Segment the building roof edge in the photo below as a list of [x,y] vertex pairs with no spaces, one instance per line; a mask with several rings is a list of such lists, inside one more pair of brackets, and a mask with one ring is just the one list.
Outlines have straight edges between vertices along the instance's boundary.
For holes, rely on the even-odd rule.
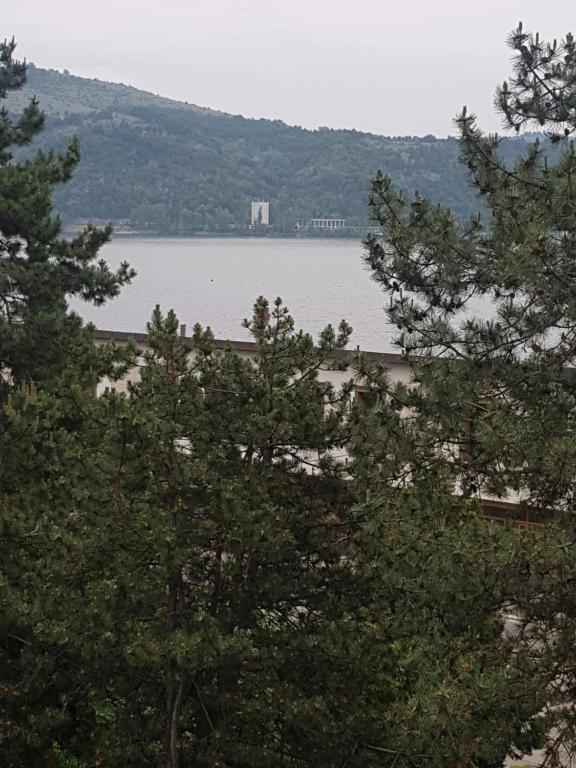
[[[146,344],[148,338],[146,333],[98,329],[94,329],[94,338],[99,341],[118,342],[124,342],[133,341],[138,344]],[[364,357],[371,362],[387,364],[398,364],[407,362],[403,356],[397,353],[368,351],[360,350]],[[257,346],[254,342],[237,340],[230,340],[214,339],[214,348],[221,349],[228,345],[234,350],[240,352],[256,352]],[[333,357],[337,359],[352,359],[357,351],[345,349],[335,351]],[[186,340],[191,341],[192,337],[186,336]]]

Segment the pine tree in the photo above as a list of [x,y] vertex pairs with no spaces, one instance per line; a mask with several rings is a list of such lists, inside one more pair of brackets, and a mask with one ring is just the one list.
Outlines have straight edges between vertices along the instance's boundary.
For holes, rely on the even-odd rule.
[[[91,342],[89,329],[83,330],[79,318],[67,310],[66,298],[73,295],[99,304],[115,295],[134,274],[125,263],[115,272],[111,271],[103,260],[97,259],[99,249],[110,238],[110,228],[100,229],[90,226],[73,239],[61,238],[61,222],[52,212],[52,192],[54,187],[69,180],[79,160],[79,146],[76,140],[71,141],[66,151],[60,154],[40,151],[29,161],[16,163],[12,159],[12,149],[30,144],[42,129],[44,121],[38,102],[34,99],[17,119],[13,119],[4,107],[0,112],[0,367],[4,382],[48,382],[73,355],[85,354]],[[0,99],[4,99],[8,91],[21,88],[25,81],[26,65],[14,58],[15,42],[0,43]]]
[[[2,362],[8,371],[2,411],[0,518],[3,545],[0,551],[0,761],[7,766],[72,766],[272,768],[283,762],[327,768],[474,765],[497,768],[507,753],[524,753],[537,744],[549,723],[541,716],[549,667],[535,662],[515,638],[503,642],[501,607],[513,598],[517,605],[543,587],[558,599],[556,571],[540,577],[550,558],[512,533],[483,527],[474,502],[453,495],[456,481],[470,491],[482,466],[482,482],[498,482],[478,456],[476,401],[469,416],[470,367],[448,360],[449,387],[433,364],[415,367],[426,390],[389,385],[380,373],[360,367],[373,380],[377,402],[374,409],[350,411],[351,383],[338,390],[322,381],[321,371],[344,367],[335,353],[348,343],[350,328],[326,329],[317,341],[298,331],[279,300],[272,308],[260,298],[247,325],[257,346],[254,359],[214,347],[211,332],[196,328],[192,346],[178,337],[176,316],[154,312],[140,378],[125,397],[112,392],[95,401],[85,393],[113,356],[98,358],[81,323],[66,312],[65,295],[72,292],[98,301],[115,292],[129,275],[126,266],[116,275],[90,261],[102,234],[90,229],[68,249],[50,215],[49,190],[75,161],[73,146],[62,158],[40,155],[29,165],[0,165],[0,181],[23,169],[14,187],[38,195],[28,210],[25,195],[15,197],[18,226],[7,235],[10,215],[0,221],[7,245],[2,265],[9,312],[2,320]],[[2,80],[9,87],[20,82],[24,71],[5,46]],[[462,397],[448,415],[443,391]],[[4,115],[4,130],[12,125],[12,145],[23,138]],[[462,451],[449,451],[450,440],[464,442]],[[537,412],[537,391],[525,394]],[[462,410],[470,423],[462,440]],[[553,386],[546,406],[554,414]],[[8,289],[19,279],[15,299]]]
[[[370,389],[367,404],[357,409],[352,422],[351,473],[356,490],[358,519],[361,523],[357,552],[357,566],[366,576],[366,608],[372,622],[388,628],[392,651],[390,659],[395,676],[394,696],[380,712],[380,734],[376,729],[371,741],[397,758],[396,764],[425,766],[470,765],[498,768],[508,755],[521,756],[542,744],[547,725],[541,713],[545,705],[546,673],[505,632],[505,615],[519,584],[526,590],[524,571],[528,552],[526,540],[506,528],[486,525],[476,500],[462,497],[455,489],[449,465],[437,455],[437,445],[429,436],[429,415],[419,413],[415,383],[399,385],[389,380],[386,366],[375,366],[360,359],[358,369]],[[532,564],[547,564],[546,553],[531,547]]]
[[[568,139],[576,128],[576,51],[573,36],[549,45],[520,27],[508,39],[515,55],[513,76],[496,91],[496,105],[508,127],[516,131],[531,125],[548,133],[526,143],[526,153],[513,164],[506,164],[499,155],[500,137],[483,133],[466,109],[457,118],[461,158],[488,212],[460,226],[451,213],[416,195],[410,199],[397,191],[382,172],[373,180],[371,202],[372,217],[381,224],[382,234],[368,237],[366,259],[374,278],[390,296],[389,318],[399,329],[398,343],[414,370],[412,388],[385,386],[385,391],[411,413],[411,442],[401,469],[403,476],[443,473],[455,495],[518,501],[543,521],[555,519],[555,526],[529,537],[516,563],[517,577],[507,584],[496,604],[503,608],[512,605],[525,622],[515,637],[515,658],[524,657],[531,674],[535,669],[546,689],[548,725],[555,738],[547,743],[551,756],[573,749],[575,733],[570,710],[576,692],[573,651],[575,632],[573,601],[574,552],[573,519],[576,472],[575,391],[572,370],[576,353],[576,237],[575,192],[576,152]],[[476,543],[470,539],[466,545],[473,551]]]
[[[29,608],[47,638],[57,638],[73,661],[78,683],[67,695],[67,725],[59,730],[58,748],[66,757],[115,766],[274,766],[283,761],[336,768],[346,761],[363,768],[420,765],[432,768],[471,761],[484,768],[498,766],[507,751],[527,751],[541,739],[542,678],[501,639],[502,620],[494,608],[515,578],[523,547],[513,535],[507,545],[470,510],[465,520],[445,478],[422,474],[412,488],[400,491],[390,471],[405,460],[399,448],[393,463],[374,462],[375,434],[384,459],[392,445],[409,447],[399,409],[377,408],[350,418],[350,382],[338,390],[322,381],[321,372],[345,364],[333,354],[347,342],[348,328],[325,330],[316,346],[308,335],[297,333],[284,306],[259,300],[247,325],[257,345],[253,360],[229,349],[215,350],[211,333],[196,327],[192,345],[179,337],[176,316],[153,313],[141,375],[126,397],[111,392],[92,404],[90,425],[74,448],[82,457],[83,493],[66,529],[55,527],[62,556],[51,566],[49,587]],[[477,547],[493,553],[477,561]]]
[[[348,438],[345,417],[349,407],[349,385],[338,391],[318,379],[320,371],[343,367],[332,355],[348,341],[349,328],[326,329],[315,346],[311,337],[295,330],[292,320],[279,300],[272,309],[260,298],[247,325],[258,347],[253,361],[228,349],[214,350],[210,332],[196,327],[192,349],[178,336],[176,317],[155,312],[149,328],[149,347],[141,377],[125,399],[113,393],[98,400],[98,422],[108,424],[92,461],[102,478],[94,517],[85,517],[86,534],[70,563],[72,588],[87,598],[72,620],[68,608],[54,609],[62,634],[75,632],[79,648],[87,648],[92,707],[108,714],[104,728],[95,728],[80,754],[108,765],[182,765],[275,766],[280,761],[336,766],[344,751],[354,751],[368,696],[381,696],[385,678],[370,689],[371,666],[355,653],[372,646],[376,631],[358,618],[364,596],[353,567],[351,497],[342,454]],[[387,664],[378,652],[373,664]],[[71,604],[82,603],[72,593]]]
[[[11,149],[30,144],[43,126],[43,115],[34,99],[19,118],[12,118],[5,108],[0,111],[0,635],[0,764],[13,768],[24,765],[53,766],[62,756],[52,745],[59,740],[80,738],[86,722],[72,693],[86,684],[79,673],[81,656],[71,651],[69,641],[52,630],[51,607],[64,599],[68,584],[60,577],[70,554],[74,536],[83,536],[77,522],[78,510],[90,495],[90,484],[98,485],[87,458],[92,390],[101,374],[113,371],[126,355],[92,344],[92,330],[67,308],[67,295],[101,303],[114,296],[133,274],[125,264],[115,273],[97,259],[98,248],[109,238],[109,231],[89,227],[71,241],[62,238],[60,220],[52,214],[51,194],[54,186],[69,179],[78,161],[78,143],[73,140],[64,153],[40,152],[26,162],[14,162]],[[0,98],[24,85],[26,65],[14,59],[15,41],[0,44]]]

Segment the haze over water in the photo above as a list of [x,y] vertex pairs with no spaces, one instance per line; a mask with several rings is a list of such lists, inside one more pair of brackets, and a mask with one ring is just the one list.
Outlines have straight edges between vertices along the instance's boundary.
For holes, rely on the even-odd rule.
[[254,301],[260,294],[272,301],[280,295],[295,318],[296,327],[316,335],[328,322],[337,325],[343,317],[353,326],[354,332],[350,346],[375,351],[392,351],[393,329],[387,323],[384,309],[388,298],[371,279],[361,259],[363,248],[359,241],[350,240],[197,238],[117,238],[103,249],[102,255],[112,267],[126,260],[137,270],[138,276],[118,297],[100,309],[76,301],[71,304],[84,318],[93,322],[101,329],[142,332],[156,303],[165,311],[173,308],[190,333],[195,322],[210,326],[217,338],[240,340],[249,338],[248,332],[240,326],[242,319],[250,315]]

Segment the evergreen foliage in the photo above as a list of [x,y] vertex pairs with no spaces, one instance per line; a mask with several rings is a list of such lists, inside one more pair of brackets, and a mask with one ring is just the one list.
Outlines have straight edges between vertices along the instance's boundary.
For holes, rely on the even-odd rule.
[[[318,384],[318,370],[334,366],[327,357],[347,341],[349,330],[323,332],[317,350],[309,336],[293,333],[293,322],[279,302],[272,310],[260,299],[249,326],[259,347],[255,361],[241,358],[231,350],[213,351],[211,333],[196,327],[192,351],[178,336],[174,314],[163,318],[157,309],[149,328],[149,346],[140,380],[131,387],[129,398],[107,395],[99,400],[100,419],[109,425],[94,460],[102,470],[97,514],[84,543],[86,561],[100,566],[86,572],[87,583],[72,579],[89,597],[83,619],[70,626],[103,674],[91,673],[99,708],[111,713],[104,729],[92,740],[106,765],[144,765],[165,765],[277,765],[280,760],[325,762],[347,736],[335,727],[333,706],[343,690],[335,658],[326,660],[334,622],[345,619],[343,599],[355,578],[339,544],[350,508],[342,478],[343,466],[332,454],[345,440],[343,420],[348,394]],[[61,619],[65,626],[72,618],[66,609]]]
[[[50,210],[51,187],[68,176],[78,156],[75,143],[61,157],[42,152],[33,162],[0,164],[0,232],[6,244],[0,263],[10,311],[2,316],[0,346],[6,374],[0,425],[0,758],[2,766],[149,768],[271,768],[279,765],[372,768],[475,766],[499,768],[507,755],[522,755],[539,745],[552,723],[546,714],[550,680],[560,683],[558,696],[570,696],[572,543],[568,535],[528,539],[508,529],[485,526],[471,490],[485,485],[528,488],[534,497],[570,501],[570,453],[571,380],[563,372],[566,342],[543,339],[540,312],[530,324],[515,302],[527,302],[522,286],[560,291],[552,277],[539,288],[528,240],[515,273],[518,296],[504,295],[501,325],[470,321],[462,332],[454,316],[474,284],[458,258],[492,246],[491,274],[499,275],[508,248],[505,223],[522,214],[507,199],[520,195],[519,170],[500,169],[481,184],[501,182],[492,237],[477,224],[462,233],[451,215],[419,199],[409,207],[382,176],[375,181],[373,209],[384,226],[386,242],[369,239],[371,266],[397,299],[390,311],[414,347],[427,353],[414,369],[424,388],[389,384],[385,371],[358,362],[358,373],[372,387],[371,408],[351,404],[352,382],[337,388],[322,381],[324,372],[345,367],[338,353],[349,340],[349,326],[328,327],[317,341],[296,329],[279,299],[272,308],[261,297],[246,325],[257,345],[254,357],[215,349],[211,332],[196,326],[191,345],[179,336],[176,316],[153,312],[146,349],[133,361],[140,374],[124,395],[112,390],[95,399],[89,387],[121,361],[115,351],[95,349],[80,322],[65,310],[68,292],[99,301],[114,295],[131,274],[126,265],[117,274],[94,262],[96,247],[107,235],[91,228],[68,244]],[[5,113],[3,120],[12,142],[34,136],[42,121],[34,104],[20,131]],[[1,83],[20,85],[24,72],[6,45]],[[522,634],[504,635],[504,613],[512,604],[528,618]],[[535,228],[561,212],[532,193],[532,220]],[[524,431],[498,448],[511,402]],[[563,231],[548,227],[555,257],[568,261]],[[406,302],[403,274],[430,301]],[[464,115],[463,149],[482,140]],[[541,162],[537,158],[521,178],[529,190]],[[438,346],[451,354],[431,364],[428,354]],[[561,644],[547,644],[552,621]],[[553,665],[569,665],[560,681]],[[542,445],[551,448],[546,460],[537,452]],[[445,331],[463,336],[442,342]]]
[[[60,237],[60,220],[52,214],[52,188],[69,179],[78,160],[78,144],[73,140],[63,153],[40,152],[23,164],[13,161],[12,148],[30,144],[43,127],[43,115],[34,99],[15,122],[4,108],[0,113],[0,639],[0,762],[5,766],[52,765],[47,757],[53,737],[65,726],[69,690],[73,690],[77,661],[50,631],[50,602],[63,599],[66,585],[56,580],[60,565],[70,554],[64,535],[88,487],[76,481],[84,416],[81,404],[104,372],[112,373],[121,357],[112,350],[94,349],[91,330],[67,310],[66,297],[71,294],[100,303],[115,295],[132,274],[126,264],[115,273],[96,260],[98,247],[107,240],[110,232],[89,227],[71,241]],[[26,67],[14,58],[14,41],[0,44],[0,99],[24,84]]]
[[[26,564],[28,590],[20,590],[12,607],[35,629],[28,660],[47,675],[17,697],[9,691],[13,732],[3,756],[10,767],[24,758],[40,766],[58,758],[114,766],[220,766],[272,768],[280,763],[337,767],[345,760],[361,768],[420,765],[432,768],[469,761],[486,768],[498,766],[509,751],[526,752],[542,738],[543,679],[528,657],[512,653],[514,644],[502,641],[503,620],[496,609],[515,581],[523,544],[507,532],[507,547],[498,532],[485,526],[471,503],[465,516],[447,481],[422,472],[411,488],[398,489],[391,467],[372,463],[376,420],[388,430],[389,442],[380,444],[400,468],[411,437],[397,407],[350,412],[350,383],[337,390],[322,382],[322,370],[343,367],[332,354],[346,344],[349,328],[326,329],[316,345],[309,336],[294,331],[292,320],[279,300],[272,309],[260,298],[248,325],[258,348],[253,359],[213,348],[211,333],[196,327],[191,346],[179,337],[177,318],[154,313],[139,378],[124,397],[112,391],[86,403],[85,423],[60,438],[46,455],[47,491],[34,498],[33,507],[44,511],[41,527],[20,534],[34,536]],[[25,694],[39,696],[40,712],[19,709]],[[74,455],[77,473],[64,469]]]
[[[455,492],[466,495],[520,501],[535,519],[555,523],[545,531],[541,549],[539,536],[529,538],[518,582],[505,599],[524,620],[517,636],[518,653],[529,652],[546,681],[550,734],[548,758],[554,760],[574,751],[575,738],[572,709],[576,689],[574,677],[574,609],[571,583],[574,577],[574,493],[576,478],[575,390],[573,370],[576,353],[576,225],[574,187],[576,152],[567,139],[575,129],[576,73],[573,37],[549,44],[519,27],[508,40],[515,54],[513,77],[499,88],[495,100],[509,129],[534,126],[547,129],[560,150],[556,162],[550,162],[537,140],[513,164],[503,161],[501,137],[484,134],[466,109],[457,118],[461,159],[489,212],[460,224],[451,212],[417,195],[410,199],[396,191],[390,179],[379,173],[372,184],[371,214],[382,225],[382,236],[368,237],[366,260],[375,278],[390,296],[389,316],[400,330],[398,344],[411,358],[416,388],[395,392],[411,410],[416,437],[403,472],[419,472],[424,465],[446,473]],[[478,312],[478,300],[491,307],[489,317]]]
[[[4,107],[0,115],[0,371],[5,371],[13,383],[48,380],[63,363],[74,341],[81,338],[80,320],[67,312],[66,296],[79,296],[86,300],[100,303],[117,294],[120,288],[133,275],[126,264],[114,274],[103,261],[97,261],[98,250],[109,238],[110,230],[88,227],[73,240],[62,240],[60,219],[52,215],[52,192],[56,185],[69,181],[79,159],[78,141],[72,140],[63,152],[38,151],[31,160],[20,163],[12,162],[13,149],[30,144],[42,129],[44,120],[36,99],[32,100],[17,120],[13,121]],[[5,99],[9,91],[21,89],[25,80],[25,66],[13,58],[14,41],[0,45],[0,99]]]

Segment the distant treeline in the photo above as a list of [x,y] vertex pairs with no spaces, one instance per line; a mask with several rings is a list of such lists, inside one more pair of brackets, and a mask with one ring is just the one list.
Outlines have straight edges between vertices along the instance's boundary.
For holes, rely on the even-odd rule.
[[[479,207],[459,160],[456,139],[437,139],[433,136],[389,138],[350,130],[321,129],[312,131],[269,120],[254,120],[202,110],[189,105],[180,105],[126,87],[83,79],[51,71],[31,69],[28,90],[37,93],[47,110],[47,127],[41,138],[46,147],[62,147],[73,134],[80,139],[82,162],[72,182],[56,193],[56,204],[65,221],[97,219],[125,222],[130,228],[170,234],[212,231],[242,231],[248,225],[250,200],[260,196],[270,201],[270,220],[275,232],[292,232],[295,221],[318,216],[344,216],[351,227],[366,227],[369,180],[379,169],[390,175],[398,187],[410,194],[415,191],[451,208],[457,218],[466,218]],[[525,142],[511,138],[503,143],[504,154],[517,154]]]

